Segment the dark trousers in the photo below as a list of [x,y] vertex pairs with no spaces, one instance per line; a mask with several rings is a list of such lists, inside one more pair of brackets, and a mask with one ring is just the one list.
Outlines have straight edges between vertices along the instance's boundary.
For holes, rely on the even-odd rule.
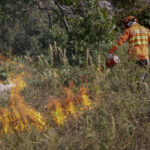
[[147,72],[146,71],[148,66],[148,62],[145,58],[145,60],[140,60],[136,61],[136,64],[142,68],[145,68],[145,73],[144,71],[141,77],[141,80],[143,83],[147,75]]
[[140,60],[136,61],[136,64],[140,66],[140,67],[144,67],[144,68],[148,65],[148,61],[146,59],[144,60]]

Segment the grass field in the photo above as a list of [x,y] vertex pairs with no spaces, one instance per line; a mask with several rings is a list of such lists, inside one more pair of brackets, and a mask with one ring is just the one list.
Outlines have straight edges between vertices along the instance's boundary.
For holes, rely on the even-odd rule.
[[[122,52],[120,55],[122,61],[109,71],[104,67],[104,63],[101,63],[102,70],[100,71],[93,66],[87,66],[83,68],[76,67],[72,67],[68,65],[60,67],[54,68],[50,65],[41,60],[41,61],[36,68],[30,61],[17,60],[18,62],[24,65],[24,68],[17,69],[17,66],[10,66],[9,73],[18,74],[25,71],[24,80],[27,85],[24,89],[21,90],[20,94],[29,106],[42,114],[43,118],[46,118],[46,125],[45,129],[40,131],[36,129],[34,125],[33,126],[29,124],[29,129],[23,132],[14,131],[14,134],[1,132],[0,144],[1,150],[149,150],[150,144],[150,133],[149,110],[150,90],[138,89],[137,87],[137,83],[140,79],[141,69],[134,69],[135,65],[134,62],[128,62],[128,60],[123,58]],[[62,109],[64,100],[69,100],[69,97],[75,105],[76,115],[72,114],[69,114],[63,123],[59,124],[53,119],[45,107],[50,101],[54,99],[62,102]],[[83,108],[83,104],[77,103],[77,99],[80,95],[81,91],[80,92],[81,87],[86,88],[86,96],[88,96],[90,103],[90,107]],[[1,107],[5,108],[9,108],[9,102],[1,99]],[[70,90],[72,94],[70,95],[66,92],[66,88]],[[149,75],[147,78],[147,82],[150,87],[149,80]],[[1,116],[1,123],[3,118]],[[3,126],[1,124],[1,131]]]

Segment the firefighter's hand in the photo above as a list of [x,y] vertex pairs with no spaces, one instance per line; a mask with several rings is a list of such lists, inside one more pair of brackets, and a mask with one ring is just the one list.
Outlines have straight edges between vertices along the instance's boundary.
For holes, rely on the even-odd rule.
[[113,55],[112,54],[108,54],[107,58],[108,56],[108,59],[112,59],[113,57]]

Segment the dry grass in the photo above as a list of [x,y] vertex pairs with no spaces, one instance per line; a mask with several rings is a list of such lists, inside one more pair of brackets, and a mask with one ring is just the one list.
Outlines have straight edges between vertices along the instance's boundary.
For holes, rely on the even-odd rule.
[[[106,75],[107,71],[99,72],[91,66],[84,68],[72,67],[68,66],[61,68],[52,68],[47,66],[43,69],[44,64],[35,69],[31,64],[26,63],[25,68],[27,72],[26,81],[29,85],[22,93],[25,97],[25,99],[28,103],[39,111],[45,114],[44,107],[49,96],[56,97],[63,97],[63,89],[68,86],[70,81],[74,81],[74,91],[78,91],[81,84],[89,88],[88,93],[92,101],[101,101],[91,110],[86,111],[76,119],[71,116],[65,124],[61,126],[57,126],[49,120],[50,127],[43,132],[39,132],[33,128],[31,131],[12,135],[1,135],[0,145],[2,150],[53,150],[149,150],[150,144],[150,127],[149,110],[150,90],[146,91],[142,89],[138,90],[137,87],[137,83],[141,69],[134,70],[134,63],[123,60],[124,61],[117,65]],[[40,57],[39,59],[43,64],[44,62]],[[61,49],[60,55],[64,55]],[[28,77],[29,73],[32,76]],[[100,64],[98,60],[98,67]],[[59,48],[57,54],[60,50],[60,49]]]

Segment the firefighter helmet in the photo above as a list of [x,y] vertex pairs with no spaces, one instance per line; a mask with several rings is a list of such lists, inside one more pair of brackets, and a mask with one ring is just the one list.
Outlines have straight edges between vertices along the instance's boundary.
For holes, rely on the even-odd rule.
[[134,22],[138,22],[138,19],[137,18],[133,16],[130,16],[126,18],[124,22],[124,27],[127,28],[131,26],[128,26],[128,24],[130,21]]

